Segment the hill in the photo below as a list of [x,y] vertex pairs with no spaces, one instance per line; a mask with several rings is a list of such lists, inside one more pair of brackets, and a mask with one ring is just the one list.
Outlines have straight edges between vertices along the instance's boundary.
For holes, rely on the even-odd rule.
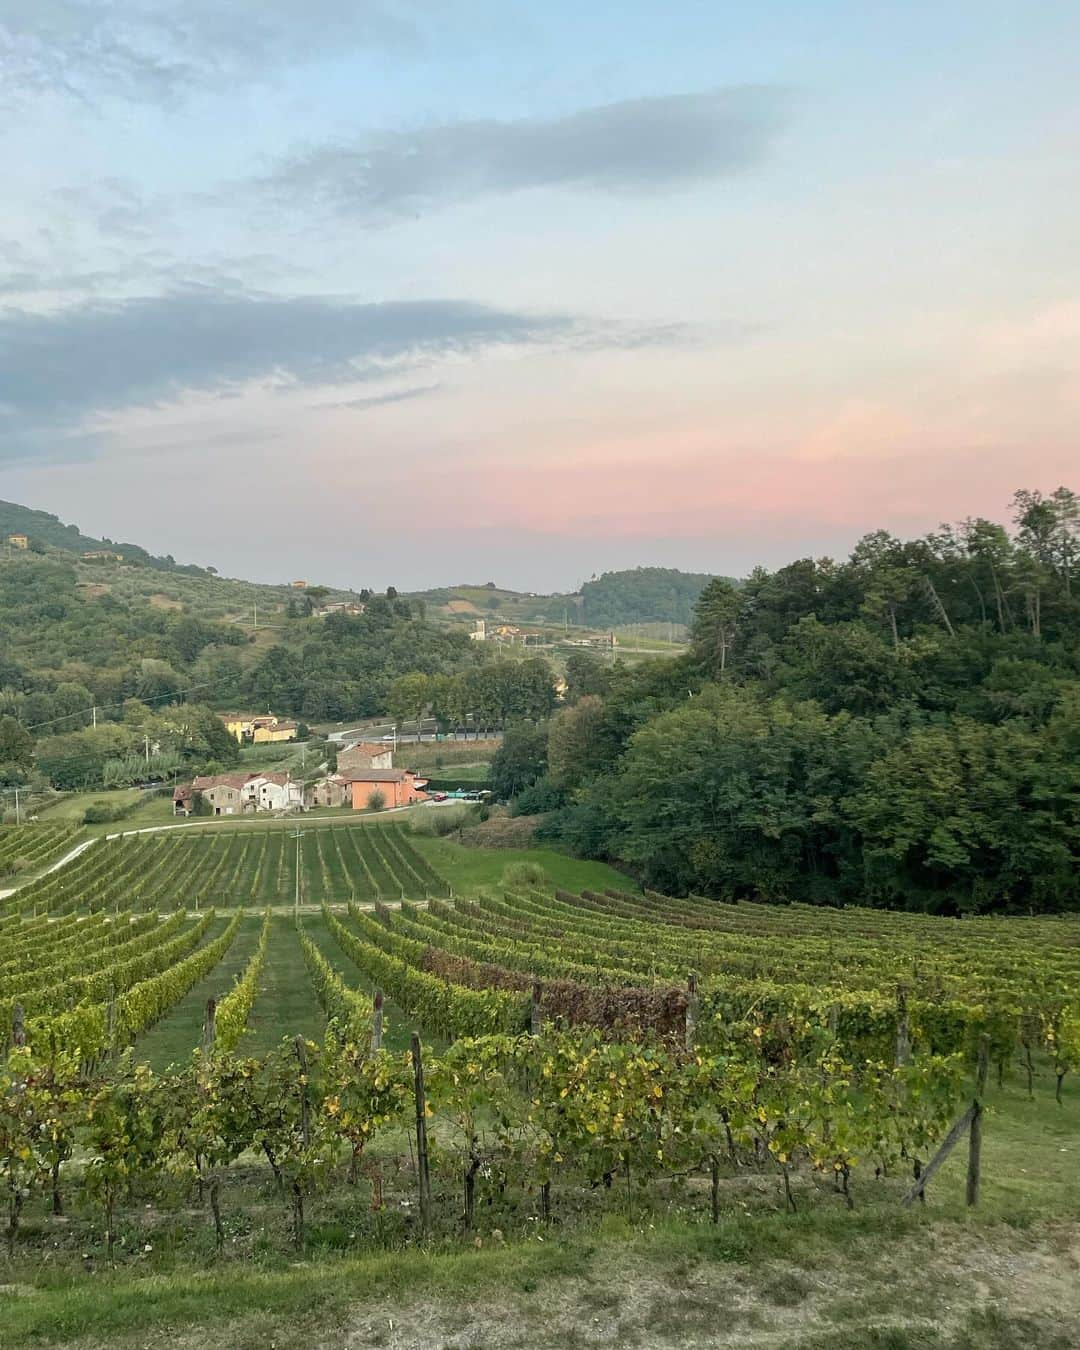
[[581,586],[581,609],[583,622],[590,627],[607,628],[650,623],[665,623],[689,626],[696,603],[705,587],[713,578],[712,574],[690,573],[671,568],[639,567],[634,569],[606,572]]
[[5,539],[14,534],[26,534],[32,548],[49,547],[79,555],[92,551],[112,551],[131,562],[136,562],[161,571],[180,571],[193,575],[211,575],[213,570],[191,565],[180,565],[171,555],[157,556],[137,545],[84,535],[77,526],[64,523],[54,514],[25,507],[15,503],[0,500],[0,538]]
[[683,628],[689,625],[697,599],[714,574],[684,572],[676,568],[640,567],[632,569],[605,572],[584,583],[578,592],[545,594],[515,591],[497,585],[494,581],[437,588],[409,593],[411,598],[424,601],[434,617],[446,622],[473,623],[478,618],[538,626],[581,627],[597,630],[627,628],[653,624]]

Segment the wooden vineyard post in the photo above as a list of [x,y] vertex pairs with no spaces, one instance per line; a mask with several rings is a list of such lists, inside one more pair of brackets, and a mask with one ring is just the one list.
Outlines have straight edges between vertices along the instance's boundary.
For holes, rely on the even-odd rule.
[[294,1042],[299,1068],[299,1079],[301,1114],[301,1131],[303,1143],[306,1148],[310,1146],[310,1104],[308,1090],[308,1068],[306,1044],[303,1035],[297,1035]]
[[426,1102],[420,1041],[418,1033],[414,1031],[411,1036],[411,1049],[414,1077],[416,1122],[416,1137],[421,1227],[424,1232],[428,1230],[430,1223],[431,1195],[426,1118]]
[[691,1053],[695,1047],[699,1008],[698,977],[696,972],[690,971],[687,978],[687,999],[685,1019],[685,1049]]
[[21,1003],[14,1004],[12,1019],[12,1044],[16,1047],[24,1047],[26,1042],[24,1010]]
[[969,1136],[969,1148],[966,1193],[966,1204],[970,1207],[978,1205],[981,1179],[981,1151],[983,1104],[989,1065],[989,1038],[985,1033],[980,1039],[975,1097],[971,1109],[972,1114]]
[[898,1068],[910,1064],[911,1054],[910,1029],[908,1017],[906,988],[902,984],[897,991],[897,1019],[895,1063]]
[[984,1035],[980,1041],[975,1097],[971,1104],[955,1122],[930,1162],[922,1169],[913,1186],[903,1199],[902,1204],[906,1208],[917,1198],[922,1198],[926,1186],[966,1132],[972,1129],[973,1135],[969,1140],[969,1150],[967,1188],[967,1204],[977,1204],[981,1174],[981,1134],[982,1098],[984,1094],[989,1064],[989,1038]]
[[373,997],[372,1027],[371,1040],[371,1049],[373,1054],[378,1052],[382,1045],[383,1023],[383,1010],[384,996],[382,990],[375,990]]
[[202,1055],[205,1067],[212,1054],[216,1033],[216,1000],[212,997],[207,1000],[202,1037]]
[[538,979],[532,985],[530,1020],[530,1034],[535,1037],[540,1034],[542,1027],[541,992],[541,984]]

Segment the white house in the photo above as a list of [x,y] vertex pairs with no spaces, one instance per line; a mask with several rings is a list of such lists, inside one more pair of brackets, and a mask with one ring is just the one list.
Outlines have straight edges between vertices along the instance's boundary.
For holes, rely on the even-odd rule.
[[302,784],[293,781],[286,773],[266,773],[251,776],[245,783],[242,791],[244,808],[248,810],[265,811],[278,811],[303,808]]

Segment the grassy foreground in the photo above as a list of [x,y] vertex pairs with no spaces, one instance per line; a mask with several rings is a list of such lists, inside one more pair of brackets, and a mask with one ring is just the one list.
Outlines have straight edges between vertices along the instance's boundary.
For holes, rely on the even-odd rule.
[[656,1347],[745,1346],[792,1350],[1071,1350],[1080,1343],[1080,1089],[1072,1085],[1061,1108],[1044,1073],[1031,1103],[1017,1077],[991,1092],[985,1139],[983,1200],[977,1212],[963,1209],[964,1148],[960,1148],[935,1180],[926,1208],[900,1209],[898,1180],[880,1184],[861,1168],[854,1213],[848,1213],[827,1185],[802,1178],[798,1214],[785,1214],[776,1175],[751,1169],[726,1181],[720,1223],[706,1223],[701,1195],[691,1188],[680,1203],[638,1210],[632,1222],[614,1196],[594,1214],[546,1230],[527,1222],[506,1234],[490,1225],[419,1248],[403,1242],[392,1214],[386,1243],[359,1251],[348,1226],[370,1224],[342,1195],[328,1198],[339,1218],[316,1226],[305,1260],[249,1231],[263,1219],[250,1216],[235,1240],[242,1255],[213,1259],[204,1210],[193,1203],[156,1228],[154,1215],[142,1219],[115,1271],[96,1263],[89,1274],[63,1255],[63,1230],[54,1233],[54,1255],[0,1267],[0,1345],[65,1345],[94,1350],[152,1345],[181,1348],[454,1347],[459,1350],[624,1346]]

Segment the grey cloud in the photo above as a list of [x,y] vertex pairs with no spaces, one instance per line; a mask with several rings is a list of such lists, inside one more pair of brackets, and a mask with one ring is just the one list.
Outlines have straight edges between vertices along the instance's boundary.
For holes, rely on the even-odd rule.
[[37,433],[84,423],[91,414],[170,401],[188,390],[225,396],[250,380],[279,386],[348,384],[451,357],[508,345],[563,345],[594,340],[588,324],[571,316],[522,314],[458,300],[424,300],[367,304],[331,298],[250,296],[202,289],[112,303],[92,303],[46,313],[0,308],[0,453],[25,453]]
[[371,408],[413,400],[439,391],[443,386],[438,383],[419,386],[413,386],[405,389],[333,403],[325,403],[316,405],[319,409],[342,408],[357,411],[365,411]]
[[4,71],[4,92],[9,98],[19,93],[54,90],[89,99],[101,93],[139,100],[172,101],[201,88],[220,87],[238,79],[253,79],[348,48],[363,47],[409,52],[423,45],[411,5],[403,0],[0,0],[0,64]]
[[762,161],[786,119],[788,96],[782,89],[743,86],[705,93],[636,99],[585,109],[555,120],[473,121],[430,127],[410,132],[372,133],[355,142],[311,148],[286,159],[258,183],[262,189],[283,202],[307,206],[314,201],[353,218],[369,221],[386,220],[486,195],[538,188],[563,188],[620,193],[670,188],[735,175]]

